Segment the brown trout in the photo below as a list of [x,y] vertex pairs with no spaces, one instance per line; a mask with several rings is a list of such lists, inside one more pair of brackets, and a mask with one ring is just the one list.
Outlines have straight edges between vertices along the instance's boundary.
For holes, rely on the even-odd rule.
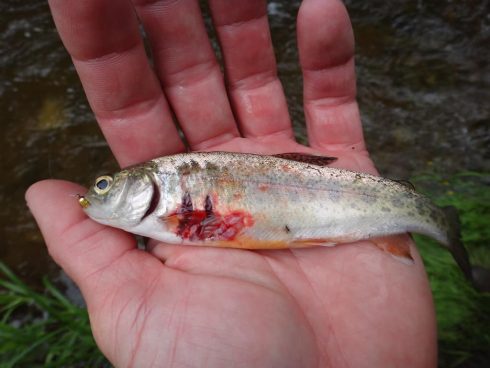
[[113,175],[105,175],[98,178],[85,196],[80,196],[79,200],[87,215],[95,221],[167,243],[251,249],[276,249],[333,245],[371,238],[375,244],[399,258],[411,260],[408,242],[390,241],[390,236],[412,232],[423,234],[433,238],[450,249],[455,257],[459,255],[459,264],[468,272],[467,257],[459,240],[459,229],[451,225],[445,212],[424,196],[398,182],[367,174],[327,167],[333,158],[300,154],[287,154],[272,156],[222,152],[178,154],[155,159],[123,170]]

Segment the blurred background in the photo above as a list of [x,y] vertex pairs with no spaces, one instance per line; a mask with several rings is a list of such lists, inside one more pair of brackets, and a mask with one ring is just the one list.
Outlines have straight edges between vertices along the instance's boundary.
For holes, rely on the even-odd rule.
[[[382,175],[396,179],[411,179],[438,200],[454,204],[454,198],[467,204],[467,197],[483,204],[489,198],[490,113],[490,5],[488,0],[451,1],[397,0],[390,1],[372,0],[346,0],[346,4],[355,30],[358,97],[368,147]],[[60,42],[45,0],[2,0],[0,4],[0,117],[2,132],[0,140],[0,259],[31,287],[42,292],[44,275],[53,280],[74,303],[82,303],[73,286],[50,259],[43,244],[43,240],[25,204],[24,193],[29,185],[41,179],[58,178],[89,184],[98,173],[116,170],[117,165],[96,124],[70,59]],[[268,7],[280,78],[283,82],[298,140],[306,142],[302,101],[302,84],[296,47],[295,20],[300,1],[269,1]],[[443,357],[441,364],[470,367],[482,366],[489,362],[490,336],[488,330],[477,350]],[[472,229],[468,236],[478,237],[473,257],[490,259],[488,251],[489,232],[477,236]],[[483,212],[476,215],[470,207],[467,212],[485,225],[490,224],[488,202]],[[489,305],[487,298],[484,304],[477,304],[478,313]],[[470,190],[463,199],[456,194]],[[456,333],[455,341],[466,336]],[[213,33],[207,16],[209,31]],[[436,284],[431,275],[432,286]]]

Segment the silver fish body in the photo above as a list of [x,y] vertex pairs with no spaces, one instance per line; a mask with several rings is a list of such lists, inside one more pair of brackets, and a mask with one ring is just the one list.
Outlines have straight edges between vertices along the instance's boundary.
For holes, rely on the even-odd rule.
[[180,154],[159,158],[124,170],[112,176],[104,176],[106,181],[98,179],[95,184],[83,198],[88,204],[85,209],[87,215],[96,221],[134,233],[169,243],[231,247],[251,249],[264,249],[329,245],[410,232],[425,234],[449,247],[457,235],[451,226],[444,212],[425,197],[398,182],[371,175],[295,161],[278,157],[226,152]]

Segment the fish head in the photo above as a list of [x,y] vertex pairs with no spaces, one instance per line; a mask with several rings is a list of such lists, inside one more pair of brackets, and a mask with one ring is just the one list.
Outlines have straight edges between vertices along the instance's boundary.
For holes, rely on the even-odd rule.
[[111,226],[125,229],[133,227],[141,222],[152,205],[152,200],[154,199],[155,189],[150,173],[142,168],[123,170],[113,175],[104,175],[97,178],[92,186],[85,195],[79,197],[79,202],[88,216],[94,220],[100,223]]

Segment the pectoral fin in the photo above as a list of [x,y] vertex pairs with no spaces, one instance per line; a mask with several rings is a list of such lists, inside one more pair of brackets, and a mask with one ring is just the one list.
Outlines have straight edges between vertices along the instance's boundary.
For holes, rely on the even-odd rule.
[[289,248],[303,248],[321,246],[326,246],[328,247],[335,246],[338,242],[330,240],[322,239],[316,239],[312,238],[310,239],[300,239],[294,240],[289,242],[288,245]]

